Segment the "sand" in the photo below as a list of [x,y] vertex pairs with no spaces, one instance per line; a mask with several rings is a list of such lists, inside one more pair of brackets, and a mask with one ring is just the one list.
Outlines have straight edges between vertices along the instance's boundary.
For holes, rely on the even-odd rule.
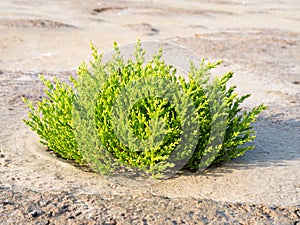
[[[0,111],[1,115],[0,132],[0,223],[48,223],[52,224],[67,223],[113,224],[115,219],[118,224],[182,224],[181,220],[189,224],[216,224],[219,218],[220,224],[296,224],[300,219],[300,113],[300,29],[300,3],[296,0],[286,3],[279,1],[192,1],[109,1],[64,1],[0,1]],[[65,81],[73,74],[82,60],[88,61],[90,57],[89,41],[91,41],[104,53],[110,51],[114,40],[118,41],[119,45],[134,43],[139,38],[146,41],[167,42],[181,46],[201,58],[212,60],[223,59],[223,65],[213,73],[217,75],[232,69],[236,73],[230,84],[237,84],[239,94],[252,93],[251,98],[243,105],[246,109],[262,103],[270,106],[261,115],[255,125],[257,131],[256,148],[239,158],[216,167],[208,168],[205,173],[187,174],[159,182],[141,183],[118,177],[107,177],[84,170],[56,157],[39,144],[37,136],[21,122],[27,115],[27,110],[22,102],[21,97],[37,100],[43,95],[43,87],[38,79],[38,74],[43,73],[49,78],[54,75]],[[65,205],[77,204],[80,215],[76,215],[74,208],[53,213],[56,209],[64,208],[56,196],[65,196]],[[51,209],[47,206],[39,203],[41,196],[56,204]],[[93,205],[92,215],[89,219],[82,216],[89,214],[85,204]],[[98,206],[101,201],[105,202],[106,208],[115,209],[115,213]],[[122,209],[127,209],[134,214],[126,212],[127,218],[121,215],[120,204]],[[189,211],[201,215],[207,215],[208,219],[190,215]],[[136,208],[131,205],[141,201],[146,202]],[[155,214],[155,206],[160,204],[173,206],[161,206]],[[152,215],[154,219],[143,220],[147,215]],[[89,198],[95,198],[97,203],[91,203]],[[106,200],[101,200],[101,196],[107,196]],[[224,216],[219,216],[218,212],[224,212]],[[195,208],[196,201],[201,205]],[[35,209],[37,214],[31,214]]]

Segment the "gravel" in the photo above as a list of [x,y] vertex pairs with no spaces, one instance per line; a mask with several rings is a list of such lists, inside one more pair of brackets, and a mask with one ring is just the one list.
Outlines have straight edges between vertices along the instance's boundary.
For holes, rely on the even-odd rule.
[[188,198],[169,198],[161,196],[155,196],[151,194],[143,195],[115,195],[108,193],[97,195],[83,194],[78,194],[65,191],[59,192],[38,192],[30,190],[24,190],[18,191],[11,188],[0,188],[0,224],[7,224],[100,224],[106,225],[121,224],[171,224],[250,224],[300,224],[300,205],[287,207],[279,206],[275,206],[271,207],[266,205],[233,203],[225,202],[218,202],[206,199]]

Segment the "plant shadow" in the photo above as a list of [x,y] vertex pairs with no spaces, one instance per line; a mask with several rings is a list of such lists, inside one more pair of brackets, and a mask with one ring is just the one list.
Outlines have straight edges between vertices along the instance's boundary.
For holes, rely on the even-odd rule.
[[253,124],[255,130],[257,131],[256,138],[253,142],[255,149],[246,152],[243,156],[220,164],[209,166],[205,171],[192,173],[188,171],[182,171],[172,178],[180,176],[212,176],[217,177],[222,176],[235,170],[250,170],[255,168],[278,167],[290,167],[290,161],[300,161],[300,121],[290,120],[273,121],[268,118],[259,118],[255,124]]

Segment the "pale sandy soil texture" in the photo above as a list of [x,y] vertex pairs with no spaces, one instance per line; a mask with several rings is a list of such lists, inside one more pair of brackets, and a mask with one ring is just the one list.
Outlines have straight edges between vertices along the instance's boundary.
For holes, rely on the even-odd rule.
[[[220,1],[93,1],[25,1],[9,0],[0,2],[0,224],[296,224],[300,223],[300,60],[300,1]],[[93,41],[102,52],[109,52],[115,39],[122,45],[135,42],[137,38],[180,45],[196,55],[210,60],[223,59],[223,66],[216,70],[215,75],[232,69],[236,73],[231,83],[237,85],[239,94],[251,93],[252,97],[243,105],[247,108],[263,103],[270,107],[259,117],[255,127],[258,133],[255,142],[256,148],[239,158],[219,166],[208,169],[205,173],[187,174],[160,182],[141,183],[115,177],[108,177],[85,171],[55,157],[39,144],[36,135],[21,122],[27,115],[27,110],[22,101],[22,96],[37,101],[43,96],[43,88],[38,79],[38,73],[44,73],[48,79],[55,75],[64,82],[72,75],[81,61],[90,59],[89,41]]]

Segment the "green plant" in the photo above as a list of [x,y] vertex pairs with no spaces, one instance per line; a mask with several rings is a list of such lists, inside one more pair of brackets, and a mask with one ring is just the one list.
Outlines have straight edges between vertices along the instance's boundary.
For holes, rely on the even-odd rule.
[[214,78],[213,82],[209,84],[210,71],[222,62],[206,63],[202,59],[199,68],[192,64],[188,76],[188,81],[177,75],[176,68],[163,62],[161,49],[149,62],[145,62],[145,53],[139,41],[136,46],[135,59],[123,60],[121,53],[116,43],[114,44],[115,54],[107,63],[102,62],[102,55],[98,54],[97,49],[92,45],[93,59],[90,70],[84,62],[79,68],[77,78],[70,78],[74,86],[61,83],[55,77],[54,84],[40,76],[46,87],[45,92],[47,96],[35,106],[25,98],[24,100],[30,109],[29,119],[23,121],[40,136],[41,142],[65,159],[75,160],[78,164],[87,164],[91,167],[103,173],[109,173],[117,166],[132,166],[158,177],[168,170],[185,168],[193,170],[215,163],[226,161],[241,156],[248,150],[254,149],[254,145],[244,145],[255,139],[255,131],[251,125],[255,120],[257,115],[266,108],[262,104],[249,111],[242,112],[241,103],[251,95],[246,95],[239,97],[235,92],[235,86],[227,88],[226,83],[233,76],[232,72],[226,73],[220,78]]
[[81,154],[77,147],[77,144],[73,132],[74,128],[73,124],[72,111],[76,96],[71,86],[69,86],[58,81],[58,79],[54,78],[55,85],[40,75],[40,78],[46,87],[45,91],[47,98],[43,97],[42,101],[38,102],[36,107],[24,97],[24,101],[30,109],[29,116],[29,120],[23,120],[34,131],[38,134],[41,139],[40,142],[48,147],[63,158],[73,160],[79,163],[83,163]]

